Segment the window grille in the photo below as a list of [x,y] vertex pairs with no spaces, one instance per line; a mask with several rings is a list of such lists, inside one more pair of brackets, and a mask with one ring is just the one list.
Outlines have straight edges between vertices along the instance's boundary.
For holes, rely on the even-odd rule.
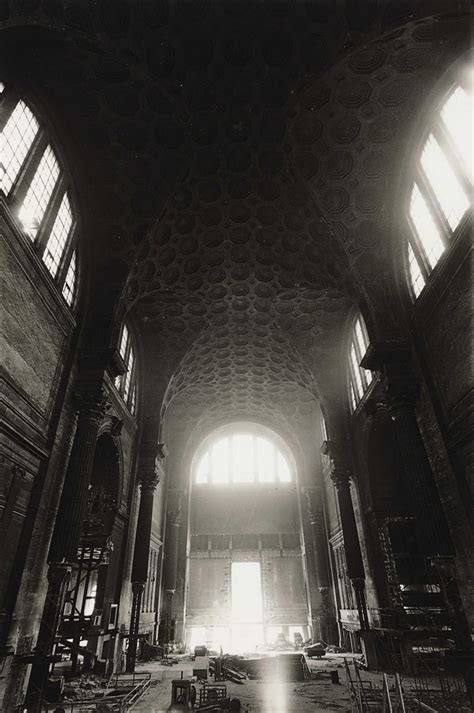
[[73,307],[77,280],[77,257],[72,244],[76,241],[74,216],[65,173],[40,121],[23,99],[17,99],[14,89],[0,81],[0,93],[11,110],[0,134],[0,188],[12,213],[17,219],[18,229],[29,237],[38,253],[69,307]]
[[365,325],[361,316],[359,315],[356,320],[353,327],[349,349],[349,392],[352,411],[354,411],[358,404],[362,399],[372,380],[372,376],[371,372],[361,367],[360,364],[369,346],[369,341],[367,331]]
[[471,205],[473,173],[472,118],[472,92],[456,84],[438,113],[422,148],[416,170],[408,208],[408,221],[411,232],[407,246],[407,261],[409,281],[414,299],[418,299],[426,284],[429,276],[450,244]]

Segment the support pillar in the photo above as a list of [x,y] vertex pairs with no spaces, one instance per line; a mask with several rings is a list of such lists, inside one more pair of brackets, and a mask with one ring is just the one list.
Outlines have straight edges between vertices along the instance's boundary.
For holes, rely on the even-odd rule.
[[109,406],[106,398],[105,375],[110,368],[112,378],[123,370],[123,362],[117,361],[115,349],[82,350],[79,355],[79,375],[76,389],[77,423],[49,553],[48,590],[35,652],[39,657],[33,663],[26,700],[28,712],[40,712],[49,670],[49,665],[62,613],[68,573],[76,561],[91,474],[99,428]]
[[178,579],[178,559],[180,528],[182,517],[182,505],[183,491],[169,491],[168,496],[170,502],[167,513],[164,559],[163,576],[163,590],[165,595],[164,600],[162,616],[165,639],[164,643],[168,643],[176,634],[176,630],[173,624],[173,598],[177,587]]
[[131,578],[132,582],[132,601],[130,627],[126,666],[127,672],[134,672],[135,668],[139,633],[141,606],[148,575],[148,565],[153,515],[154,494],[163,472],[160,462],[166,455],[164,444],[147,441],[142,441],[140,445],[139,462],[140,501]]
[[316,583],[321,599],[321,606],[320,613],[316,620],[318,631],[313,632],[313,636],[326,642],[330,640],[331,636],[328,565],[326,552],[327,536],[325,531],[323,511],[322,494],[322,489],[319,485],[314,488],[305,489],[307,501],[307,510],[311,527],[313,551],[314,553],[314,568]]
[[366,631],[370,629],[365,596],[365,575],[358,533],[350,490],[350,469],[347,454],[349,450],[349,442],[335,444],[333,440],[323,444],[323,452],[330,457],[331,467],[330,477],[335,485],[341,520],[341,525],[343,534],[348,576],[354,590],[361,631]]
[[417,421],[415,408],[419,395],[419,384],[411,363],[411,349],[407,343],[389,343],[391,344],[371,345],[362,362],[363,366],[379,372],[385,384],[385,399],[399,445],[404,469],[405,484],[415,513],[417,526],[417,535],[421,552],[430,566],[434,568],[439,578],[441,591],[450,620],[457,649],[461,651],[469,651],[472,647],[470,631],[455,577],[455,562],[454,553],[437,488]]
[[60,621],[61,609],[58,603],[63,603],[72,568],[65,564],[51,564],[48,569],[48,586],[42,618],[35,651],[35,657],[29,681],[27,699],[27,711],[41,711],[42,703],[48,678],[49,669],[57,631]]

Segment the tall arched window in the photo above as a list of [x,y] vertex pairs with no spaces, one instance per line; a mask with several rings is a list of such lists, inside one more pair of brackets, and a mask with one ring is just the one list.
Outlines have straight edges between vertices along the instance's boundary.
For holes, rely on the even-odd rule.
[[473,150],[472,139],[473,97],[472,86],[456,84],[452,88],[437,114],[421,151],[417,162],[414,181],[409,200],[408,217],[410,232],[407,249],[407,263],[412,291],[415,299],[420,295],[430,274],[460,228],[471,205],[473,177]]
[[119,352],[128,370],[122,375],[117,377],[115,383],[116,388],[132,414],[136,414],[137,390],[137,368],[135,352],[133,345],[132,336],[126,324],[124,323],[121,333],[119,344]]
[[199,485],[207,484],[211,485],[255,483],[291,482],[292,478],[289,464],[287,459],[276,443],[263,435],[256,433],[246,432],[239,429],[234,432],[229,432],[222,436],[214,439],[200,457],[195,472],[195,482]]
[[364,395],[372,380],[372,376],[371,372],[361,367],[360,363],[367,350],[369,343],[368,335],[364,321],[361,315],[359,315],[353,325],[349,349],[349,383],[350,401],[353,412]]
[[72,308],[76,290],[76,221],[71,202],[67,176],[40,120],[23,99],[19,98],[12,87],[0,82],[0,93],[2,100],[2,112],[0,118],[0,197],[5,201],[12,213],[19,229],[30,239],[66,302]]

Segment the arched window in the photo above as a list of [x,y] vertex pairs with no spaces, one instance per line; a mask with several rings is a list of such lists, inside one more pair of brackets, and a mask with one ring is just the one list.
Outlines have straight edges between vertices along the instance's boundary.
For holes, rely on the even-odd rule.
[[361,367],[360,363],[367,350],[369,343],[368,335],[363,318],[360,314],[354,322],[349,349],[349,387],[351,407],[353,412],[364,395],[368,387],[372,381],[372,376],[371,372]]
[[73,307],[76,290],[76,221],[71,203],[68,180],[43,125],[25,101],[17,97],[13,89],[0,82],[0,94],[2,98],[2,111],[0,121],[0,195],[8,205],[20,230],[30,239],[69,307]]
[[116,388],[132,414],[136,414],[137,390],[137,369],[135,353],[133,345],[131,333],[125,323],[122,328],[119,344],[119,352],[127,367],[127,371],[122,375],[117,377],[115,383]]
[[214,438],[200,457],[195,472],[195,482],[199,485],[207,484],[211,485],[265,483],[286,483],[291,482],[292,478],[288,459],[273,440],[257,433],[247,432],[239,429]]
[[472,142],[473,96],[472,87],[456,84],[452,88],[437,114],[422,148],[417,162],[414,181],[409,200],[408,217],[410,232],[407,249],[408,270],[413,295],[415,299],[420,295],[430,274],[460,228],[471,205],[473,174],[473,149]]
[[321,432],[323,442],[328,440],[327,428],[325,419],[323,414],[321,412]]

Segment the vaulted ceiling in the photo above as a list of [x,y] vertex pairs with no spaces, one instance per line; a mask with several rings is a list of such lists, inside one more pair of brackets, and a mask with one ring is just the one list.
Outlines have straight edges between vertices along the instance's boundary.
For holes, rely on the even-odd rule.
[[422,101],[449,63],[468,40],[462,2],[454,14],[452,0],[432,2],[365,0],[261,0],[220,2],[208,0],[104,0],[92,4],[83,0],[17,0],[2,10],[3,37],[1,55],[8,73],[22,78],[23,87],[45,107],[68,160],[75,183],[90,274],[104,266],[111,255],[127,266],[121,313],[132,319],[143,341],[142,358],[161,407],[184,440],[223,419],[248,417],[275,423],[295,433],[313,423],[320,394],[335,391],[344,399],[343,344],[348,317],[357,305],[367,308],[370,329],[396,329],[397,298],[394,289],[394,223],[401,166]]

